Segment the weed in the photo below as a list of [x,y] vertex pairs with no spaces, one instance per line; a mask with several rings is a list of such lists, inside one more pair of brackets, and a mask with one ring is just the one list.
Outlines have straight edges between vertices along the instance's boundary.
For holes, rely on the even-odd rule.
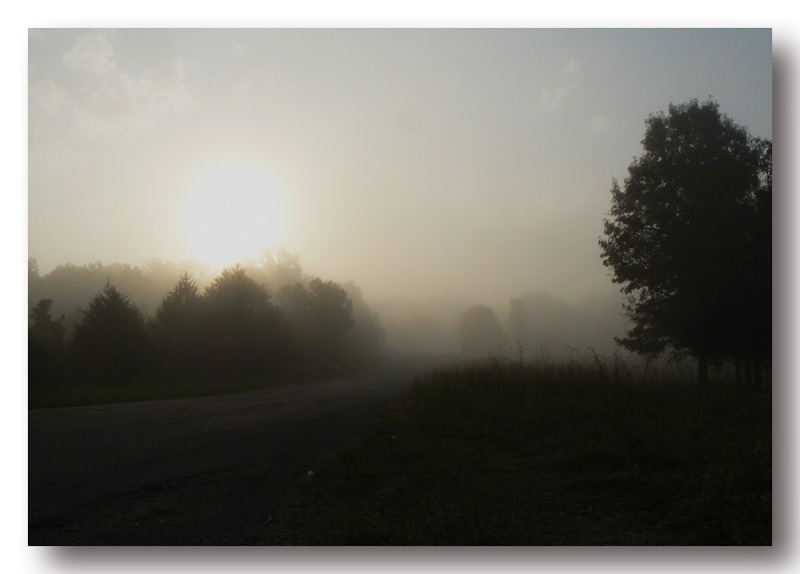
[[[561,363],[541,357],[529,362],[493,357],[486,361],[456,364],[436,370],[415,382],[405,407],[388,415],[379,428],[366,435],[358,449],[339,456],[341,464],[324,469],[310,496],[324,494],[329,514],[305,528],[305,538],[310,544],[493,545],[633,544],[684,545],[726,544],[771,545],[771,392],[752,392],[721,381],[701,388],[687,382],[684,377],[650,367],[641,375],[616,357],[605,359],[593,353]],[[352,465],[356,457],[371,464]]]

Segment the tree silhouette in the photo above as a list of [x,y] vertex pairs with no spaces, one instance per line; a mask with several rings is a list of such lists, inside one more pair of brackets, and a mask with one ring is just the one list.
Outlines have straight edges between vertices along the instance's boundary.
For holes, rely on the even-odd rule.
[[63,352],[65,331],[63,315],[59,320],[55,321],[50,317],[50,310],[53,300],[41,299],[35,307],[31,308],[30,317],[30,326],[28,332],[28,355],[29,377],[33,379],[39,379],[51,376],[55,365],[61,358]]
[[155,342],[158,348],[164,355],[167,362],[182,368],[197,366],[197,355],[200,350],[200,337],[202,322],[202,298],[194,281],[185,271],[175,286],[163,299],[157,310],[151,326]]
[[460,326],[459,341],[462,351],[465,355],[474,357],[487,355],[491,353],[499,353],[503,351],[507,343],[506,338],[495,314],[490,307],[483,305],[475,305],[463,313]]
[[75,326],[83,318],[80,309],[85,309],[94,296],[102,290],[108,278],[117,289],[127,294],[143,313],[154,313],[165,292],[174,285],[175,271],[165,284],[160,276],[156,282],[154,276],[137,267],[118,263],[107,265],[97,262],[79,266],[69,263],[58,266],[45,275],[39,276],[35,258],[29,261],[29,273],[28,296],[30,301],[37,301],[44,298],[54,300],[51,312],[54,316],[65,315],[65,327],[69,337],[73,331]]
[[71,351],[80,372],[91,375],[122,378],[142,372],[149,354],[149,342],[145,319],[136,306],[123,295],[107,280],[102,292],[94,297],[83,314],[82,321],[76,326],[71,345]]
[[276,293],[284,286],[303,281],[303,273],[299,256],[295,255],[280,247],[262,249],[258,257],[246,261],[244,266],[249,276],[257,282],[266,286],[271,293]]
[[348,281],[343,286],[352,305],[353,328],[349,330],[347,336],[350,344],[356,354],[364,358],[368,358],[377,356],[380,344],[385,340],[385,331],[381,325],[380,318],[377,312],[373,311],[363,297],[361,289],[352,281]]
[[333,281],[323,281],[319,278],[315,278],[310,282],[308,287],[312,312],[315,316],[318,333],[325,339],[332,341],[341,339],[347,331],[353,327],[354,323],[352,316],[353,303],[349,298],[347,293],[343,288]]
[[[760,364],[772,340],[765,340],[769,291],[771,263],[769,257],[771,177],[771,144],[752,137],[719,110],[717,102],[692,100],[684,105],[669,105],[669,114],[653,114],[645,121],[644,154],[631,163],[623,187],[613,180],[611,218],[604,220],[604,236],[599,242],[603,264],[613,269],[613,282],[623,284],[621,291],[628,296],[625,310],[634,327],[618,343],[637,353],[659,353],[669,348],[676,353],[688,353],[698,360],[698,381],[706,381],[709,361],[746,355]],[[757,334],[749,332],[754,321],[761,325]]]
[[28,288],[31,289],[36,287],[38,282],[40,279],[40,274],[38,266],[38,262],[36,258],[28,258]]
[[323,281],[318,277],[309,282],[307,288],[300,283],[284,286],[279,292],[280,305],[297,337],[299,345],[304,349],[306,356],[319,360],[332,360],[343,351],[346,333],[355,325],[352,315],[353,305],[346,291],[333,281]]
[[228,374],[245,374],[262,373],[286,361],[289,348],[290,333],[280,312],[270,301],[270,297],[265,287],[256,283],[247,274],[244,268],[237,264],[234,268],[226,268],[207,288],[203,297],[204,305],[204,325],[203,329],[205,362],[207,366],[216,371]]
[[35,307],[31,308],[30,316],[31,324],[29,331],[30,337],[50,349],[56,352],[61,351],[64,341],[64,336],[63,317],[57,321],[53,320],[50,315],[50,309],[53,301],[49,299],[41,299]]

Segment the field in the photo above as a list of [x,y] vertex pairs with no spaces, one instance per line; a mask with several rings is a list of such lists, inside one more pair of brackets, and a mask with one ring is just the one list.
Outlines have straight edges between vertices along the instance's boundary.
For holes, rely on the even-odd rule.
[[353,448],[343,450],[310,483],[299,506],[298,527],[306,544],[334,545],[772,545],[772,395],[770,387],[755,392],[718,377],[702,388],[684,374],[662,370],[634,371],[619,360],[588,356],[560,362],[540,358],[535,361],[497,359],[443,367],[417,380],[404,406],[391,412]]

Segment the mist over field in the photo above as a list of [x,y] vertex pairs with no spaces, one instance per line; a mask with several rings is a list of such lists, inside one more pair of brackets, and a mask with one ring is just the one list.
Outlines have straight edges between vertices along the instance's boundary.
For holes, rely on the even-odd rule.
[[[379,328],[381,348],[388,353],[412,354],[451,359],[484,356],[488,354],[516,357],[520,354],[560,356],[590,347],[603,354],[612,354],[616,348],[613,337],[624,333],[625,322],[620,307],[620,298],[613,294],[602,296],[587,296],[572,302],[542,291],[523,293],[494,308],[469,302],[463,296],[366,300],[360,287],[353,281],[341,283],[352,302],[356,330]],[[141,268],[123,264],[61,265],[41,276],[33,259],[29,271],[29,299],[33,304],[43,299],[51,300],[50,315],[54,318],[63,317],[66,337],[70,337],[92,299],[101,292],[107,280],[131,299],[145,315],[153,317],[167,294],[175,287],[181,275],[189,272],[202,291],[211,284],[214,274],[208,265],[186,262],[182,265],[153,259]],[[298,258],[284,251],[265,251],[260,259],[246,261],[243,267],[252,278],[278,300],[281,288],[300,282],[308,283],[316,275],[305,273]],[[463,341],[464,317],[470,309],[478,306],[486,308],[496,320],[501,333],[492,341],[490,333],[478,324],[476,336],[485,340],[476,347]]]
[[[224,268],[281,249],[298,259],[303,273],[343,285],[351,280],[385,327],[385,346],[435,354],[460,354],[464,349],[458,332],[463,313],[478,305],[493,311],[503,334],[492,347],[561,353],[569,346],[614,351],[613,337],[625,334],[618,289],[601,260],[598,243],[609,208],[612,177],[622,178],[632,157],[640,153],[645,118],[671,104],[712,95],[724,111],[758,137],[771,138],[771,38],[769,30],[507,30],[69,29],[31,29],[29,36],[29,133],[28,250],[44,280],[28,294],[31,307],[41,298],[52,298],[54,316],[72,317],[110,279],[150,316],[184,271],[190,271],[202,289]],[[512,307],[523,312],[537,327],[513,326]],[[68,280],[68,266],[93,266],[82,280]],[[280,286],[274,282],[267,287],[273,297]]]

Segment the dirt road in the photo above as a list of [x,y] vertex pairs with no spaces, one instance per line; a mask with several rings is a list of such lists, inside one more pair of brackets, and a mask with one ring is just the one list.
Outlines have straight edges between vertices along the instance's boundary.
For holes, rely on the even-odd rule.
[[425,369],[426,365],[394,362],[372,372],[340,379],[287,385],[222,396],[139,403],[29,411],[29,545],[197,545],[300,544],[290,527],[293,509],[303,506],[300,496],[303,482],[315,479],[307,475],[343,447],[356,441],[359,431],[378,419],[380,412],[400,402],[415,375]]

